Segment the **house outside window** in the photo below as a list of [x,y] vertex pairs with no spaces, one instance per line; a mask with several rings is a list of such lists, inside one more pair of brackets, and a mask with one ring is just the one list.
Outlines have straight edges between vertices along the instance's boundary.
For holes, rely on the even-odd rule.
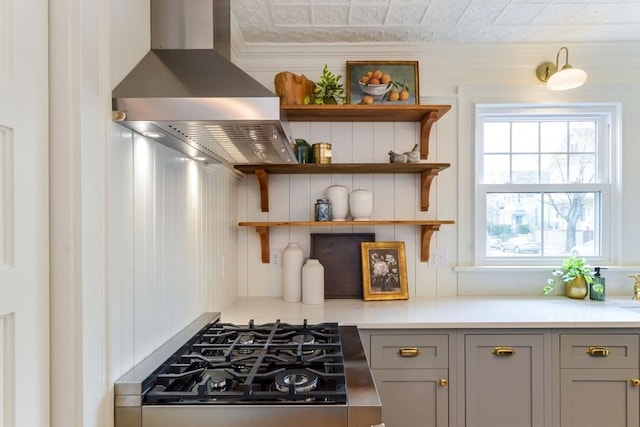
[[596,259],[608,258],[609,253],[611,190],[610,169],[610,136],[612,113],[606,106],[537,107],[528,105],[504,105],[478,105],[476,109],[475,155],[477,255],[478,264],[538,263],[571,255]]

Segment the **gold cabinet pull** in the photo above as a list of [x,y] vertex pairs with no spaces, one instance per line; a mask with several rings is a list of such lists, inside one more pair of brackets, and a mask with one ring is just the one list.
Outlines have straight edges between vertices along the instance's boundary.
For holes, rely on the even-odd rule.
[[416,357],[420,354],[420,350],[418,348],[414,347],[403,347],[398,350],[398,355],[402,357]]
[[635,378],[631,379],[631,384],[634,386],[640,386],[640,378]]
[[609,356],[610,351],[607,347],[593,346],[588,348],[587,353],[588,354],[593,357],[605,357]]
[[498,346],[493,349],[492,354],[493,354],[497,356],[511,356],[515,354],[515,351],[513,347],[503,346]]
[[448,384],[448,380],[443,378],[439,380],[439,385],[442,387],[446,387]]

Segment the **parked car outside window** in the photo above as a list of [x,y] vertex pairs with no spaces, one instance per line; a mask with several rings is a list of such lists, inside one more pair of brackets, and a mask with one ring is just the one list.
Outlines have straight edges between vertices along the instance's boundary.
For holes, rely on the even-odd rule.
[[577,245],[572,248],[570,252],[571,255],[576,257],[581,256],[591,256],[595,255],[595,249],[594,240],[589,240],[584,242],[580,245]]
[[517,253],[539,253],[541,249],[540,243],[533,241],[526,237],[515,237],[509,239],[505,242],[502,243],[500,247],[501,251],[505,252],[505,251]]

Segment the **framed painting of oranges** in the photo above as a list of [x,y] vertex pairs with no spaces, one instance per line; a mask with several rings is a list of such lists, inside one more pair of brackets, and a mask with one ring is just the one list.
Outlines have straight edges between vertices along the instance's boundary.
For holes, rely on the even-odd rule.
[[346,61],[347,104],[380,105],[406,105],[419,104],[419,84],[418,61]]

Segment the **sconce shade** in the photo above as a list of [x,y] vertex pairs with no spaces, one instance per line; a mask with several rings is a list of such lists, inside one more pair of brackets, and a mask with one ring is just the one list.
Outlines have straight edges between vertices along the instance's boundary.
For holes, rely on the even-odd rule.
[[552,75],[547,82],[547,87],[551,90],[566,90],[576,88],[584,84],[587,79],[587,75],[585,71],[575,68],[570,67],[566,67]]
[[[562,47],[558,52],[556,56],[556,63],[549,62],[545,62],[539,65],[536,71],[536,75],[539,80],[547,83],[547,87],[551,90],[566,90],[576,88],[584,84],[587,79],[587,73],[580,69],[572,67],[568,62],[568,50],[566,47]],[[561,50],[565,50],[566,56],[566,63],[558,72],[559,66],[559,58]]]

